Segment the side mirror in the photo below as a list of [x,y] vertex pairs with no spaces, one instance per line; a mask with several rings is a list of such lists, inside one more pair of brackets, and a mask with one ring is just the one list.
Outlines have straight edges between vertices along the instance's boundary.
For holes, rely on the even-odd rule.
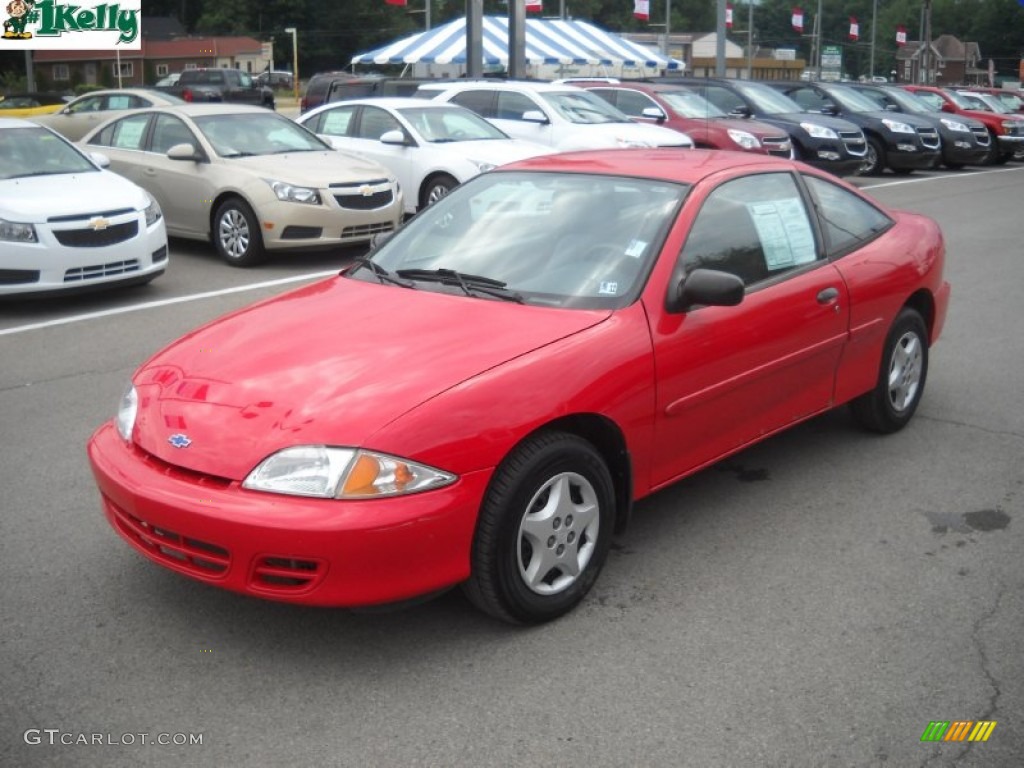
[[743,104],[732,109],[729,113],[730,116],[741,118],[749,118],[753,115],[751,109]]
[[947,102],[943,102],[941,106],[941,111],[949,113],[955,113],[955,108],[951,104]]
[[658,122],[664,122],[667,118],[666,114],[658,107],[645,107],[641,113],[642,117],[658,120]]
[[401,130],[396,129],[394,130],[387,131],[380,136],[380,142],[387,145],[391,145],[404,146],[406,143],[405,136]]
[[698,268],[687,274],[677,285],[674,292],[668,299],[667,308],[669,312],[684,312],[695,306],[734,306],[741,303],[745,294],[744,282],[736,275],[722,271]]
[[196,151],[192,144],[188,143],[182,143],[171,146],[167,151],[166,155],[169,159],[183,161],[196,161],[198,158]]
[[838,106],[834,104],[826,104],[821,108],[820,112],[825,115],[836,116],[840,114],[840,110]]
[[105,154],[97,152],[90,152],[89,157],[101,168],[108,168],[111,163],[110,158]]
[[529,110],[523,113],[522,118],[523,121],[541,124],[546,124],[550,122],[541,110]]

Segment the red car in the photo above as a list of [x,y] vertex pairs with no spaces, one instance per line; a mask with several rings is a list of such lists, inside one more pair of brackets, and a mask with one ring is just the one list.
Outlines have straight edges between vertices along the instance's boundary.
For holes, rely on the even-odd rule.
[[1024,146],[1024,117],[1010,114],[998,114],[991,111],[974,108],[970,101],[953,88],[917,85],[903,85],[902,87],[920,97],[935,110],[970,117],[982,122],[988,130],[992,140],[987,164],[1001,164],[1014,157]]
[[789,134],[771,125],[751,119],[731,117],[695,91],[682,86],[636,83],[631,82],[572,80],[572,84],[594,92],[635,120],[661,125],[685,133],[691,137],[696,147],[753,152],[787,158],[793,157],[792,144]]
[[570,610],[595,583],[615,531],[623,529],[635,501],[772,434],[847,402],[858,422],[881,433],[908,424],[924,393],[930,348],[944,326],[950,289],[943,276],[945,242],[937,223],[922,215],[890,210],[833,176],[794,161],[733,153],[637,149],[568,153],[520,161],[478,176],[426,209],[339,275],[227,315],[169,345],[135,372],[116,416],[94,433],[87,450],[109,522],[134,548],[158,564],[212,585],[255,596],[306,604],[360,606],[404,601],[461,584],[472,602],[491,615],[519,624],[550,620]]

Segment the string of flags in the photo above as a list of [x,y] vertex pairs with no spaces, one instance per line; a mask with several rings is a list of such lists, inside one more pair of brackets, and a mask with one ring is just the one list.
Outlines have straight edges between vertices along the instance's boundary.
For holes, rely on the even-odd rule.
[[[650,21],[650,0],[634,0],[634,17],[641,21]],[[793,7],[791,13],[791,24],[794,31],[800,34],[804,33],[804,11],[799,7]],[[855,17],[850,16],[848,36],[851,42],[859,41],[859,23]],[[543,0],[525,0],[525,10],[529,13],[543,13]],[[896,32],[896,44],[901,47],[907,43],[907,33],[905,25],[898,25]],[[733,7],[732,3],[727,3],[725,20],[727,29],[733,29]],[[409,0],[384,0],[387,5],[406,7]]]

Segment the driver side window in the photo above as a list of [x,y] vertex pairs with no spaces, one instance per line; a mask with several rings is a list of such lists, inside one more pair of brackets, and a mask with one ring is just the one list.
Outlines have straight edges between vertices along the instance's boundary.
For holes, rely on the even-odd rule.
[[818,261],[820,257],[808,211],[793,177],[787,173],[771,173],[750,176],[724,183],[712,192],[704,202],[692,226],[681,254],[684,269],[688,272],[698,268],[712,269],[731,273],[741,278],[746,286],[750,286]]

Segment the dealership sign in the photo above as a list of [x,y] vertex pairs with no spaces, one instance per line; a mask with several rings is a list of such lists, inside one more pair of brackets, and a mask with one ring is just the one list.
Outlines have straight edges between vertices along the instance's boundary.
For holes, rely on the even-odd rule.
[[4,32],[0,36],[0,51],[23,49],[48,50],[139,50],[141,46],[141,0],[124,0],[114,3],[86,4],[65,3],[54,0],[9,0],[0,12]]

